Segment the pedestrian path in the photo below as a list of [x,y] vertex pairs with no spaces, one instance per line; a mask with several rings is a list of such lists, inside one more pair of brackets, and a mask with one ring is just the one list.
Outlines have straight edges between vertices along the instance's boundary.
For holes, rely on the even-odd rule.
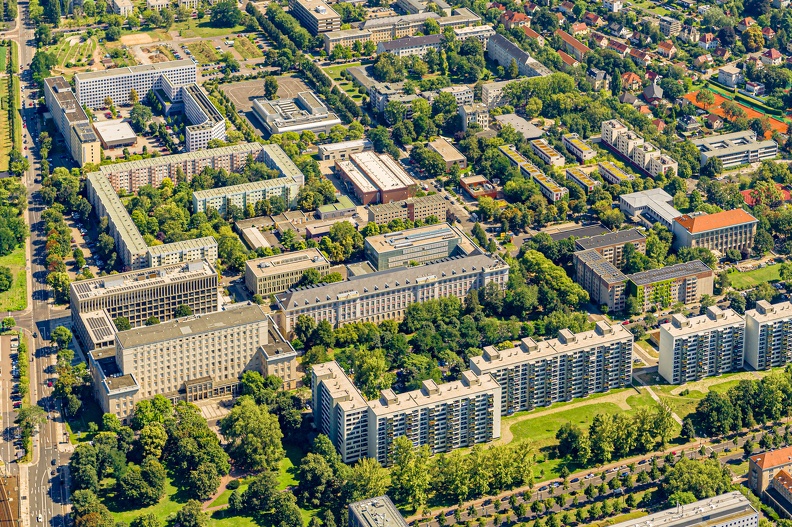
[[637,381],[649,394],[658,404],[668,407],[671,412],[672,417],[678,424],[682,425],[682,419],[666,405],[644,380],[638,375],[634,373],[633,379]]

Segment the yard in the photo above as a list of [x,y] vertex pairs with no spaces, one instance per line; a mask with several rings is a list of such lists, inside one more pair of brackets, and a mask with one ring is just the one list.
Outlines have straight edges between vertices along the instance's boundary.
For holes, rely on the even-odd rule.
[[763,268],[745,272],[732,272],[728,274],[733,288],[741,290],[752,288],[764,282],[775,282],[780,280],[780,265],[777,264],[768,266]]
[[199,42],[194,42],[188,45],[188,48],[195,58],[202,64],[207,64],[217,62],[220,58],[216,50],[206,41],[197,41]]
[[332,66],[323,68],[326,74],[332,78],[339,86],[344,91],[357,103],[362,102],[362,96],[358,91],[358,87],[354,85],[354,83],[341,77],[341,72],[351,67],[361,66],[360,62],[354,63]]
[[[11,289],[0,294],[0,311],[16,311],[25,309],[27,306],[27,274],[25,269],[26,265],[26,250],[24,244],[8,255],[0,257],[0,265],[5,266],[10,268],[13,279]],[[2,138],[3,144],[11,141],[6,138]],[[5,163],[7,164],[8,160],[6,154]],[[1,112],[4,116],[6,112]],[[0,119],[1,124],[4,119]]]
[[263,57],[263,53],[256,45],[252,43],[250,39],[246,37],[242,37],[234,39],[234,48],[244,60]]
[[241,25],[230,28],[219,28],[213,27],[208,19],[199,22],[191,19],[190,21],[178,22],[173,25],[172,30],[178,30],[181,37],[186,38],[192,38],[197,37],[206,38],[230,36],[231,35],[241,33],[246,31],[245,27]]

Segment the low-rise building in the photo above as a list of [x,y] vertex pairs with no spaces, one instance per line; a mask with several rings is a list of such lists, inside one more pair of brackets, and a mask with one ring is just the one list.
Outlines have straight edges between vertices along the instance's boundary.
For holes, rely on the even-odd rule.
[[135,146],[137,139],[137,135],[128,123],[122,120],[111,120],[99,122],[94,124],[94,129],[102,145],[102,148],[106,150]]
[[681,215],[675,219],[672,230],[674,234],[674,244],[675,248],[688,247],[703,247],[724,254],[731,249],[746,251],[752,249],[758,223],[757,219],[742,209],[735,209],[712,214],[703,214]]
[[532,151],[543,161],[549,165],[560,167],[566,165],[566,160],[564,156],[557,151],[544,139],[535,139],[530,142]]
[[510,126],[523,137],[527,142],[542,137],[544,134],[544,130],[526,120],[526,119],[513,113],[509,114],[496,115],[494,119],[500,129],[502,129],[507,126]]
[[311,91],[305,91],[297,94],[296,98],[287,98],[274,100],[260,99],[253,100],[253,112],[269,134],[281,134],[287,132],[293,132],[300,133],[304,131],[310,131],[316,134],[322,133],[329,134],[333,126],[343,124],[335,113],[331,112],[323,102]]
[[381,496],[349,504],[348,508],[349,512],[349,527],[407,527],[409,526],[388,496]]
[[250,260],[245,263],[245,285],[251,293],[260,295],[265,298],[288,290],[295,284],[300,281],[305,271],[309,269],[315,269],[322,276],[328,275],[330,268],[330,263],[318,249],[312,248],[299,251],[284,253],[278,255]]
[[373,152],[361,152],[350,155],[349,161],[335,161],[335,169],[340,179],[346,184],[349,191],[354,194],[363,205],[382,203],[405,200],[414,195],[416,188],[416,183],[407,173],[393,158],[386,154],[377,154]]
[[466,256],[480,251],[472,241],[459,229],[446,223],[437,225],[429,225],[385,234],[366,237],[364,251],[367,259],[377,271],[383,271],[395,268],[418,265],[459,255]]
[[151,10],[159,12],[163,9],[170,7],[170,0],[146,0],[146,7]]
[[317,208],[316,215],[320,220],[331,220],[355,215],[357,208],[350,198],[342,195],[337,202],[323,205]]
[[694,525],[701,527],[757,527],[759,523],[759,513],[753,507],[748,499],[739,491],[731,492],[685,505],[676,506],[663,511],[618,523],[612,527],[644,527],[650,525],[669,527],[687,527]]
[[306,28],[314,35],[327,32],[336,31],[341,30],[341,17],[326,3],[322,0],[290,0],[289,5],[291,14],[300,21],[302,25]]
[[628,294],[637,298],[639,308],[645,312],[653,306],[670,306],[678,302],[685,304],[691,304],[699,301],[703,295],[713,295],[714,271],[700,260],[694,260],[687,262],[640,272],[629,275]]
[[[628,194],[620,195],[619,200],[620,210],[625,213],[628,217],[646,217],[650,226],[657,222],[669,229],[672,230],[675,218],[682,216],[682,213],[673,207],[673,197],[660,188],[656,188]],[[605,167],[606,172],[614,174],[613,169],[615,167]],[[603,167],[599,166],[602,174]]]
[[467,105],[460,105],[458,111],[461,118],[462,118],[463,130],[466,131],[469,126],[474,123],[479,125],[484,130],[489,130],[489,111],[486,105],[479,103],[474,103]]
[[775,158],[778,154],[778,145],[773,139],[757,140],[756,134],[752,129],[725,134],[717,135],[696,139],[692,141],[701,153],[701,166],[705,165],[711,159],[715,158],[720,159],[725,169]]
[[490,197],[494,199],[498,197],[498,190],[496,186],[491,183],[488,179],[483,176],[475,175],[465,176],[460,178],[460,187],[468,193],[475,200],[483,196]]
[[581,163],[591,159],[595,158],[597,154],[595,150],[592,148],[575,133],[564,134],[562,138],[562,142],[569,152],[573,154]]
[[347,29],[345,30],[331,31],[323,33],[322,36],[324,40],[324,48],[328,55],[332,53],[332,51],[336,46],[341,45],[351,49],[355,42],[365,43],[371,40],[371,32],[367,30],[355,29]]
[[424,221],[430,217],[436,218],[441,222],[445,222],[447,217],[448,202],[439,194],[432,194],[420,197],[413,197],[406,200],[368,206],[368,221],[381,225],[386,224],[393,220],[397,219],[415,221]]
[[456,164],[461,170],[467,167],[467,161],[465,156],[460,152],[446,139],[442,137],[439,137],[432,142],[427,143],[427,147],[441,156],[446,164],[446,169],[449,170]]
[[586,193],[593,191],[596,186],[600,185],[600,181],[593,179],[579,167],[570,167],[565,170],[565,175],[567,179],[573,182],[583,189]]
[[321,160],[342,160],[347,159],[353,154],[373,150],[373,143],[367,138],[353,140],[336,143],[323,144],[318,146],[318,155]]
[[634,176],[625,172],[620,167],[609,161],[597,163],[599,175],[607,182],[613,184],[620,184],[624,182],[634,180]]
[[568,194],[568,189],[560,185],[553,180],[531,163],[515,149],[514,145],[503,145],[498,148],[506,157],[512,165],[518,167],[525,178],[532,180],[538,184],[543,195],[552,203],[559,201]]
[[126,17],[132,14],[134,6],[131,0],[112,0],[112,7],[114,14]]

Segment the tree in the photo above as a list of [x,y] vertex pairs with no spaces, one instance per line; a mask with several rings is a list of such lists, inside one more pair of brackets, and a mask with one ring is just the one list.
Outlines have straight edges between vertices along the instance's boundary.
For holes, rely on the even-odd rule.
[[182,509],[177,512],[174,519],[174,523],[178,524],[182,527],[208,527],[209,523],[209,516],[202,511],[201,503],[196,500],[189,500]]
[[299,467],[299,483],[295,493],[300,503],[307,508],[319,508],[322,503],[327,503],[331,496],[329,495],[335,475],[332,468],[323,456],[313,453],[308,453],[302,460]]
[[272,76],[266,76],[264,84],[265,98],[272,100],[276,96],[278,89],[278,83],[276,78]]
[[152,422],[143,427],[140,432],[138,439],[140,457],[144,459],[150,457],[157,459],[161,457],[168,438],[164,425],[158,422]]
[[715,102],[714,94],[710,91],[706,89],[701,89],[696,95],[696,101],[703,105],[705,110],[711,105]]
[[391,491],[398,502],[409,505],[416,511],[426,502],[431,482],[430,457],[428,446],[424,445],[418,448],[414,448],[411,440],[404,436],[399,436],[393,442],[391,457],[392,466],[391,471],[392,486]]
[[114,319],[114,323],[118,331],[126,331],[131,329],[131,325],[129,319],[126,317],[121,316]]
[[51,340],[57,344],[59,351],[68,347],[72,340],[72,333],[67,328],[62,326],[57,326],[51,333]]
[[179,318],[193,315],[193,311],[188,305],[184,304],[180,304],[174,311],[174,318]]
[[145,325],[148,326],[156,325],[160,323],[160,319],[155,316],[151,316],[146,320]]
[[10,268],[4,266],[0,266],[0,292],[8,291],[11,287],[13,283],[13,277]]
[[20,426],[22,433],[28,437],[32,437],[35,429],[39,426],[44,425],[47,421],[47,414],[44,409],[36,405],[23,405],[17,412],[17,416],[14,422]]
[[663,489],[666,495],[670,496],[676,493],[690,493],[698,500],[704,499],[716,496],[732,490],[731,475],[730,471],[721,465],[719,461],[711,459],[703,460],[692,460],[683,455],[667,472],[663,482]]
[[210,17],[210,22],[212,26],[222,28],[230,28],[238,25],[241,23],[243,15],[233,0],[223,0],[213,5]]
[[382,467],[376,459],[372,458],[363,458],[348,469],[347,478],[347,491],[353,501],[358,501],[382,495],[387,491],[389,484],[389,475],[388,470]]
[[714,178],[720,175],[723,171],[723,165],[722,160],[718,158],[712,157],[706,163],[700,170],[700,175],[705,177]]
[[[152,110],[148,107],[138,102],[135,102],[131,111],[130,112],[130,123],[137,133],[141,133],[145,131],[152,118]],[[134,88],[130,91],[134,93]],[[130,92],[130,98],[133,95]]]
[[756,51],[762,48],[764,44],[764,39],[761,27],[757,24],[755,24],[746,29],[741,36],[743,44],[748,51],[751,52]]
[[8,329],[12,328],[16,326],[16,322],[14,318],[15,317],[4,317],[2,321],[2,327],[6,329]]
[[130,524],[130,527],[161,527],[162,525],[155,515],[152,512],[147,514],[141,515],[134,518]]
[[514,79],[518,77],[519,75],[519,69],[515,59],[512,59],[510,65],[509,64],[508,74],[509,78]]
[[50,272],[47,277],[47,282],[55,294],[55,298],[58,303],[64,303],[68,298],[68,294],[70,283],[69,275],[64,272]]
[[265,406],[258,406],[250,396],[241,396],[228,415],[220,421],[220,430],[224,437],[229,441],[228,450],[238,465],[247,469],[259,471],[266,469],[277,470],[284,453],[281,441],[283,437],[277,417],[269,412]]
[[139,102],[139,97],[137,92],[133,87],[130,91],[129,96],[129,100],[130,104],[135,105]]

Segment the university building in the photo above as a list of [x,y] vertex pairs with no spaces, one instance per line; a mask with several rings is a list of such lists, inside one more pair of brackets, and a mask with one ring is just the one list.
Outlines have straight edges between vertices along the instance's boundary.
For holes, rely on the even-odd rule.
[[101,144],[90,120],[76,98],[68,82],[62,77],[52,77],[44,80],[44,91],[45,101],[58,130],[62,135],[72,157],[81,167],[88,163],[99,164],[101,156]]
[[317,248],[308,249],[261,258],[246,261],[245,272],[245,284],[249,291],[267,298],[269,295],[281,293],[289,289],[301,279],[305,271],[309,269],[316,269],[323,276],[329,273],[330,263]]
[[366,237],[364,250],[366,258],[376,270],[383,271],[400,267],[416,265],[447,258],[453,255],[461,255],[466,256],[475,252],[480,252],[470,238],[459,229],[447,223],[443,223],[379,235]]
[[398,219],[414,221],[423,221],[432,216],[436,218],[441,222],[445,222],[447,217],[448,203],[440,194],[425,195],[427,196],[409,198],[405,200],[368,206],[368,221],[381,225],[386,224],[393,220]]
[[674,247],[704,247],[712,251],[724,254],[731,249],[742,251],[748,251],[752,249],[758,222],[752,215],[742,209],[737,209],[710,214],[697,213],[681,215],[675,218],[672,230],[674,234]]

